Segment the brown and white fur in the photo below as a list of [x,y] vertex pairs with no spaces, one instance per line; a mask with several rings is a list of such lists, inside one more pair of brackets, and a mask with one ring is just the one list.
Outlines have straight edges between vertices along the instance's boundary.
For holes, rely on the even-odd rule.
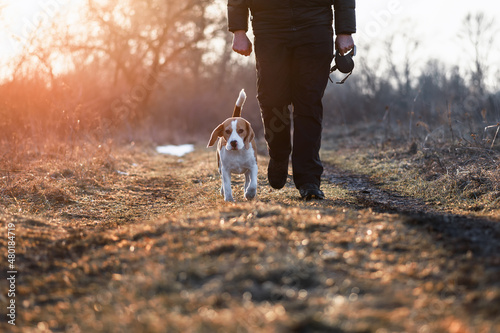
[[227,119],[217,127],[213,131],[207,147],[213,146],[219,137],[217,156],[219,171],[222,180],[221,193],[225,201],[233,201],[231,186],[231,174],[245,174],[244,196],[247,200],[251,200],[256,196],[257,190],[257,177],[258,173],[256,144],[254,139],[255,135],[253,130],[249,122],[241,117],[241,109],[246,99],[245,90],[241,90],[234,109],[232,117]]

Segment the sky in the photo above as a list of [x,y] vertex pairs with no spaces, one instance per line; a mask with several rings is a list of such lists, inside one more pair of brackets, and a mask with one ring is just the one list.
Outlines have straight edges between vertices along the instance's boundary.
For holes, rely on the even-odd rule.
[[39,25],[43,26],[47,26],[64,11],[73,8],[78,9],[77,3],[81,3],[81,0],[72,1],[66,0],[0,0],[0,58],[4,58],[17,53],[21,50],[23,45],[30,34],[37,29]]
[[[354,35],[358,48],[358,53],[364,51],[369,46],[380,52],[385,52],[383,44],[388,37],[397,34],[406,33],[408,38],[414,38],[420,40],[420,45],[417,51],[417,56],[423,59],[435,58],[449,64],[460,64],[466,66],[471,62],[469,52],[473,52],[471,47],[467,47],[457,36],[462,26],[463,20],[468,13],[484,12],[488,17],[496,19],[497,23],[496,28],[500,30],[500,1],[492,0],[398,0],[356,0],[358,33]],[[490,65],[498,71],[500,66],[500,37],[498,37],[494,50],[485,50],[493,55],[489,58]]]
[[24,48],[33,32],[37,31],[41,28],[50,26],[53,21],[57,19],[63,19],[68,23],[76,21],[79,14],[81,12],[80,7],[86,0],[0,0],[0,79],[10,75],[11,69],[4,65],[13,58],[20,57]]
[[[381,0],[356,0],[358,33],[354,36],[357,44],[358,54],[365,52],[384,52],[384,42],[388,37],[393,36],[416,39],[420,40],[420,45],[415,56],[422,59],[435,58],[449,64],[465,63],[466,55],[471,50],[461,46],[457,34],[467,13],[475,13],[481,11],[492,17],[500,18],[500,1],[492,0]],[[7,5],[1,16],[0,27],[0,63],[19,52],[26,34],[33,30],[37,23],[48,24],[59,13],[65,11],[77,13],[79,4],[84,0],[0,0],[0,5]],[[489,60],[497,71],[500,67],[500,57],[492,55]],[[489,51],[493,54],[500,54],[500,36],[495,49]],[[496,28],[500,28],[499,22]]]

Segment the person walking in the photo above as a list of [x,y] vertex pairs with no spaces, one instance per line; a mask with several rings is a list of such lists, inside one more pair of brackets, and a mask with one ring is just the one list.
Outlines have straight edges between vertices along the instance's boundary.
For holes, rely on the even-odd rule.
[[[321,178],[323,168],[319,155],[321,143],[323,111],[322,98],[327,85],[334,52],[333,47],[342,55],[354,48],[354,41],[352,36],[356,31],[355,0],[228,0],[228,30],[233,33],[233,51],[248,57],[255,47],[257,78],[257,97],[260,107],[270,159],[268,167],[268,179],[271,186],[276,189],[282,189],[287,182],[289,158],[292,154],[292,169],[294,183],[303,199],[324,199],[324,194],[320,189]],[[247,36],[250,13],[252,18],[254,37],[254,46]],[[293,112],[290,111],[289,105],[293,106]],[[293,139],[290,133],[293,126]]]

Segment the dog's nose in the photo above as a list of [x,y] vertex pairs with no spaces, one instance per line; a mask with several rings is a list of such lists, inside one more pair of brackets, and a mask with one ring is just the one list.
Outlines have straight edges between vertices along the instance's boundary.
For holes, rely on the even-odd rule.
[[237,144],[238,144],[236,140],[231,141],[230,143],[233,148],[237,148]]

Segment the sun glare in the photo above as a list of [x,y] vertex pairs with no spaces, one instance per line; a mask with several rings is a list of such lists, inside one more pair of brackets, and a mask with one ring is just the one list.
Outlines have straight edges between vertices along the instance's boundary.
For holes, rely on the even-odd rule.
[[[75,20],[75,16],[79,13],[79,7],[85,2],[82,0],[13,0],[5,0],[0,6],[0,64],[4,64],[20,56],[33,38],[41,38],[41,36],[46,36],[46,29],[54,23],[59,23],[63,21]],[[3,67],[0,71],[0,79],[9,75],[9,68]]]

